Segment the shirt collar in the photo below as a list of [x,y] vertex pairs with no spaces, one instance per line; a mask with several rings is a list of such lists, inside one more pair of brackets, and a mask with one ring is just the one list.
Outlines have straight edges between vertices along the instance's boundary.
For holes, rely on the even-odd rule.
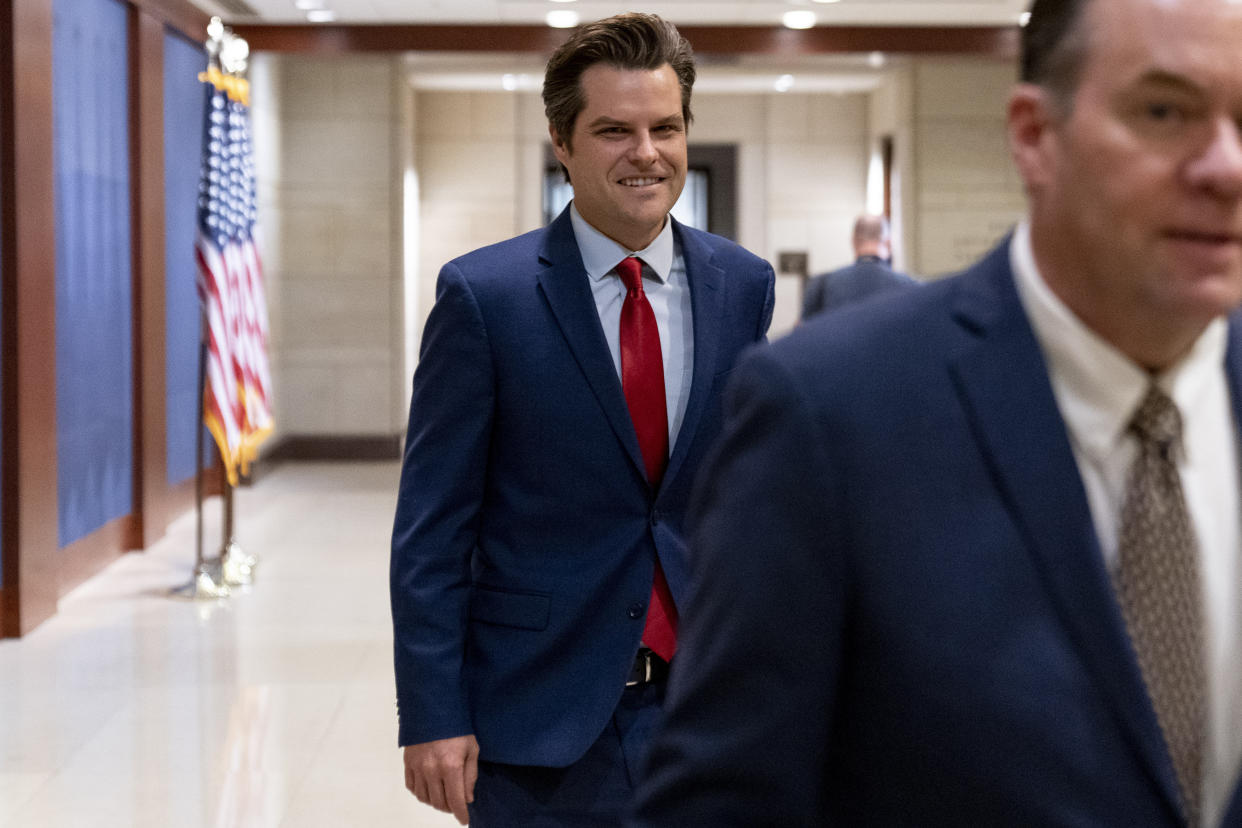
[[[1039,272],[1031,247],[1029,223],[1024,220],[1015,230],[1010,247],[1010,260],[1021,301],[1046,359],[1060,408],[1077,443],[1086,451],[1099,457],[1111,452],[1124,437],[1130,419],[1143,398],[1152,379],[1148,372],[1090,329],[1049,288]],[[1222,370],[1227,342],[1227,323],[1222,317],[1211,321],[1186,356],[1154,378],[1156,383],[1173,398],[1189,428],[1200,399]]]
[[634,251],[629,250],[591,226],[579,213],[575,203],[571,202],[570,217],[585,269],[592,280],[598,281],[610,274],[621,260],[629,256],[639,256],[648,267],[647,276],[653,276],[660,282],[666,282],[672,270],[674,256],[674,243],[671,218],[666,217],[663,228],[653,241],[644,250]]

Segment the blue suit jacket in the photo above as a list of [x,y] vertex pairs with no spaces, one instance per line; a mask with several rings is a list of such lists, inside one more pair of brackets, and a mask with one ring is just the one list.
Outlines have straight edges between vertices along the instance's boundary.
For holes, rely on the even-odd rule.
[[[650,772],[642,791],[639,825],[1048,826],[1174,826],[1180,819],[1175,778],[1115,601],[1072,450],[1036,339],[1023,312],[1003,246],[963,276],[799,327],[791,336],[742,360],[727,396],[724,439],[703,473],[691,520],[692,586],[662,729],[652,748]],[[1228,359],[1235,410],[1239,407],[1242,331],[1233,320]],[[1242,825],[1242,802],[1235,792],[1226,825]]]
[[443,266],[435,304],[427,321],[414,386],[392,546],[391,587],[401,745],[474,732],[486,761],[562,767],[578,759],[599,735],[618,702],[642,632],[657,555],[678,603],[687,582],[682,526],[692,478],[720,428],[723,381],[742,349],[764,337],[772,314],[774,277],[770,265],[725,239],[673,224],[690,285],[694,344],[692,381],[687,407],[660,489],[651,489],[567,211],[546,228],[468,254]]
[[863,256],[851,265],[812,277],[807,283],[804,292],[801,315],[803,321],[821,313],[876,295],[918,286],[920,283],[905,274],[895,271],[876,256]]

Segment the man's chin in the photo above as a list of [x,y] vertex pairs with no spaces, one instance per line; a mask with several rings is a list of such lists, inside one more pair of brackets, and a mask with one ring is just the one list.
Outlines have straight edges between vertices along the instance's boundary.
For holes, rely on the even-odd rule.
[[1186,317],[1209,321],[1214,318],[1230,314],[1242,306],[1242,273],[1228,273],[1200,274],[1188,276],[1182,284],[1181,296],[1175,299],[1174,303]]

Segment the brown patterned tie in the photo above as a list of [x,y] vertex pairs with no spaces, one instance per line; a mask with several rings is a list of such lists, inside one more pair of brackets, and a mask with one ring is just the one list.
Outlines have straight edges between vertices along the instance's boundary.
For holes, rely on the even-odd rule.
[[1175,402],[1153,385],[1132,419],[1129,430],[1138,440],[1140,450],[1130,470],[1121,520],[1116,588],[1127,628],[1178,779],[1189,826],[1199,825],[1202,752],[1206,721],[1203,617],[1196,542],[1175,461],[1181,448],[1181,419]]

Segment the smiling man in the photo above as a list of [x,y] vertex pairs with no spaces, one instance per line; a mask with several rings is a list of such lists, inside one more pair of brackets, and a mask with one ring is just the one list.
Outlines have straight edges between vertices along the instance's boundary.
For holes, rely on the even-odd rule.
[[1035,0],[1023,37],[1022,79],[1007,100],[1007,134],[1028,198],[1028,216],[999,247],[963,274],[852,313],[815,320],[738,364],[728,397],[724,436],[696,497],[691,537],[693,569],[678,658],[635,825],[650,826],[1187,826],[1242,827],[1242,504],[1239,497],[1239,415],[1242,397],[1242,4],[1228,0]]
[[551,57],[545,77],[544,98],[553,146],[574,187],[574,201],[549,227],[468,254],[443,266],[425,331],[414,386],[392,547],[391,586],[399,726],[407,786],[416,797],[475,826],[619,826],[662,701],[669,662],[674,655],[687,566],[681,528],[688,494],[706,447],[719,432],[721,389],[739,351],[765,336],[773,304],[773,271],[767,263],[722,238],[682,226],[668,216],[684,185],[694,66],[690,47],[672,25],[652,15],[628,14],[583,26]]

